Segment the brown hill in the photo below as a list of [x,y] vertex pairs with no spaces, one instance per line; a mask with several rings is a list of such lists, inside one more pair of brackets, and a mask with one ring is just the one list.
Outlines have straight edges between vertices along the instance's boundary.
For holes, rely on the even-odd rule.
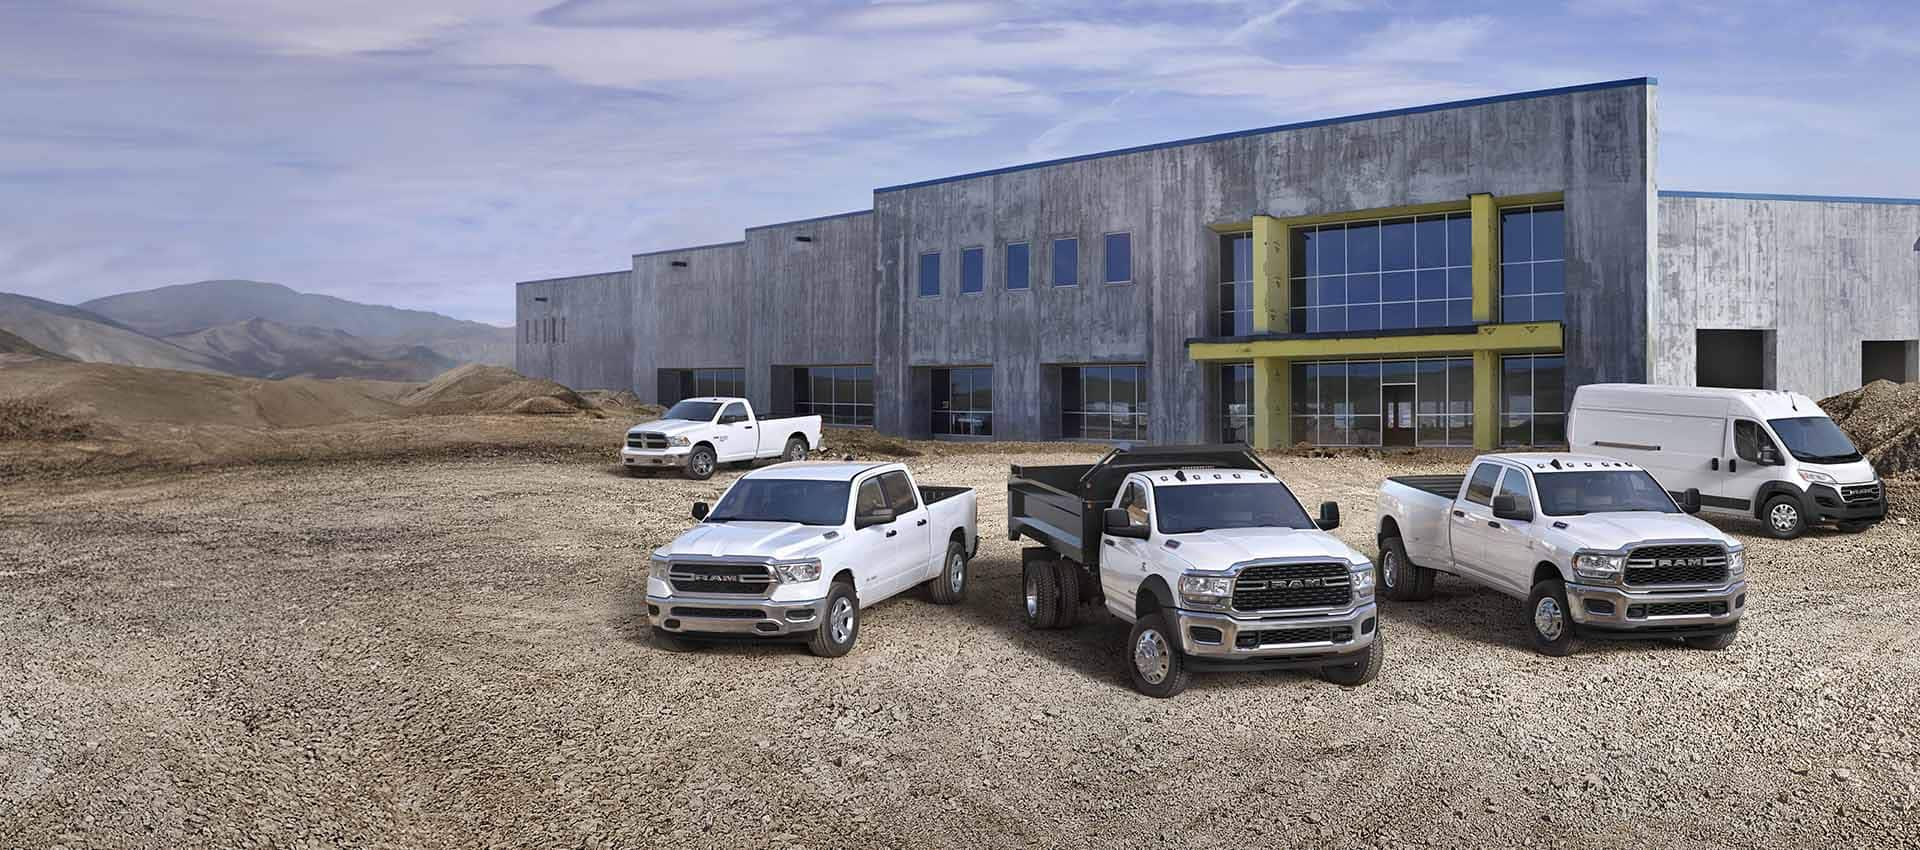
[[461,364],[426,347],[381,345],[338,330],[301,326],[290,326],[264,319],[251,319],[164,338],[168,342],[225,362],[232,373],[274,379],[294,377],[327,378],[357,378],[404,381],[425,381]]
[[1822,408],[1849,436],[1883,476],[1909,475],[1920,471],[1920,383],[1897,383],[1880,379],[1860,389],[1839,394],[1821,401]]
[[21,355],[32,357],[39,357],[65,359],[58,355],[43,349],[24,339],[0,328],[0,354]]
[[78,308],[21,295],[0,293],[0,328],[40,349],[73,360],[217,374],[226,371],[226,364],[213,357],[188,350]]
[[597,411],[597,406],[563,385],[544,379],[529,378],[504,367],[470,364],[446,372],[399,399],[401,404],[419,413],[452,414],[506,411],[530,398],[551,397],[577,411]]

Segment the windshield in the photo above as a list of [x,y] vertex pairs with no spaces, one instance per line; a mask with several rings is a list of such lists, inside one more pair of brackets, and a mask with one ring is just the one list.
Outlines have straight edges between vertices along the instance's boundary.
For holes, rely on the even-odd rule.
[[712,421],[720,406],[717,402],[692,401],[683,401],[675,404],[663,415],[662,419],[707,422]]
[[1191,533],[1214,529],[1271,527],[1301,529],[1316,528],[1285,484],[1273,483],[1180,485],[1156,488],[1155,510],[1161,534]]
[[1768,422],[1796,460],[1813,463],[1848,463],[1861,460],[1862,456],[1843,431],[1829,418],[1821,416],[1799,418],[1773,419]]
[[736,483],[708,516],[709,522],[754,521],[796,523],[805,525],[838,526],[845,520],[850,483],[841,481],[773,479],[756,480],[746,479]]
[[1535,479],[1543,514],[1550,516],[1573,516],[1595,513],[1642,511],[1680,513],[1671,496],[1648,473],[1638,470],[1537,473]]

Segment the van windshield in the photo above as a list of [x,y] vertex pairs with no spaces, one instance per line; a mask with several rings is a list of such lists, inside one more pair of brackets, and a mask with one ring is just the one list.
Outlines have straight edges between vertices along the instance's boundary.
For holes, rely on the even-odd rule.
[[1154,505],[1161,534],[1180,534],[1230,528],[1269,528],[1311,529],[1316,527],[1284,484],[1272,482],[1237,484],[1196,484],[1156,488]]
[[1611,471],[1537,473],[1535,477],[1542,511],[1547,516],[1575,516],[1596,513],[1641,511],[1665,513],[1680,513],[1671,496],[1648,473],[1638,470],[1615,470]]
[[693,401],[683,401],[673,405],[661,418],[668,420],[681,420],[703,422],[712,421],[720,406],[717,402]]
[[1843,431],[1829,418],[1822,416],[1772,419],[1769,424],[1796,460],[1812,463],[1849,463],[1861,460],[1862,456]]
[[710,522],[736,521],[797,523],[802,525],[837,526],[845,522],[850,482],[840,481],[779,479],[746,479],[736,482],[706,519]]

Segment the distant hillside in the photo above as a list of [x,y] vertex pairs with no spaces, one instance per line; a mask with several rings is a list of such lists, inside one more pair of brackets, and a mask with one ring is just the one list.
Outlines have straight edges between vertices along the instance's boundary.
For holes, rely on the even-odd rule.
[[0,328],[33,346],[65,358],[82,361],[208,373],[225,373],[228,367],[221,360],[149,336],[111,320],[82,309],[21,295],[0,293]]
[[289,326],[263,319],[251,319],[166,337],[165,341],[226,363],[231,373],[264,378],[360,378],[402,381],[425,381],[462,363],[424,346],[398,346],[362,339],[340,330]]
[[17,354],[48,358],[59,358],[61,356],[45,350],[18,336],[4,330],[0,330],[0,354]]

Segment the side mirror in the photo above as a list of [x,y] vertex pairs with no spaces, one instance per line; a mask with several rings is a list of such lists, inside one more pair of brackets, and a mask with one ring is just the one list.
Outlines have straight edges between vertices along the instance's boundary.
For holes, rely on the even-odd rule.
[[1781,464],[1781,460],[1776,450],[1770,445],[1760,446],[1758,453],[1758,462],[1763,465],[1769,466]]
[[876,525],[882,525],[893,522],[897,516],[891,508],[879,508],[863,514],[858,514],[855,519],[855,529],[862,529]]
[[1688,514],[1698,514],[1702,507],[1700,491],[1696,488],[1690,488],[1682,492],[1678,501],[1679,509]]
[[1339,528],[1341,522],[1338,502],[1328,501],[1320,504],[1319,515],[1315,523],[1320,530],[1329,531]]
[[710,512],[709,505],[703,501],[697,501],[692,504],[690,513],[692,518],[696,521],[704,521]]
[[1493,501],[1493,513],[1496,518],[1514,521],[1531,521],[1532,515],[1530,510],[1522,510],[1519,506],[1515,497],[1511,495],[1497,495]]
[[1130,513],[1125,508],[1108,508],[1103,511],[1103,532],[1109,536],[1142,539],[1146,539],[1149,535],[1148,529],[1132,525]]

